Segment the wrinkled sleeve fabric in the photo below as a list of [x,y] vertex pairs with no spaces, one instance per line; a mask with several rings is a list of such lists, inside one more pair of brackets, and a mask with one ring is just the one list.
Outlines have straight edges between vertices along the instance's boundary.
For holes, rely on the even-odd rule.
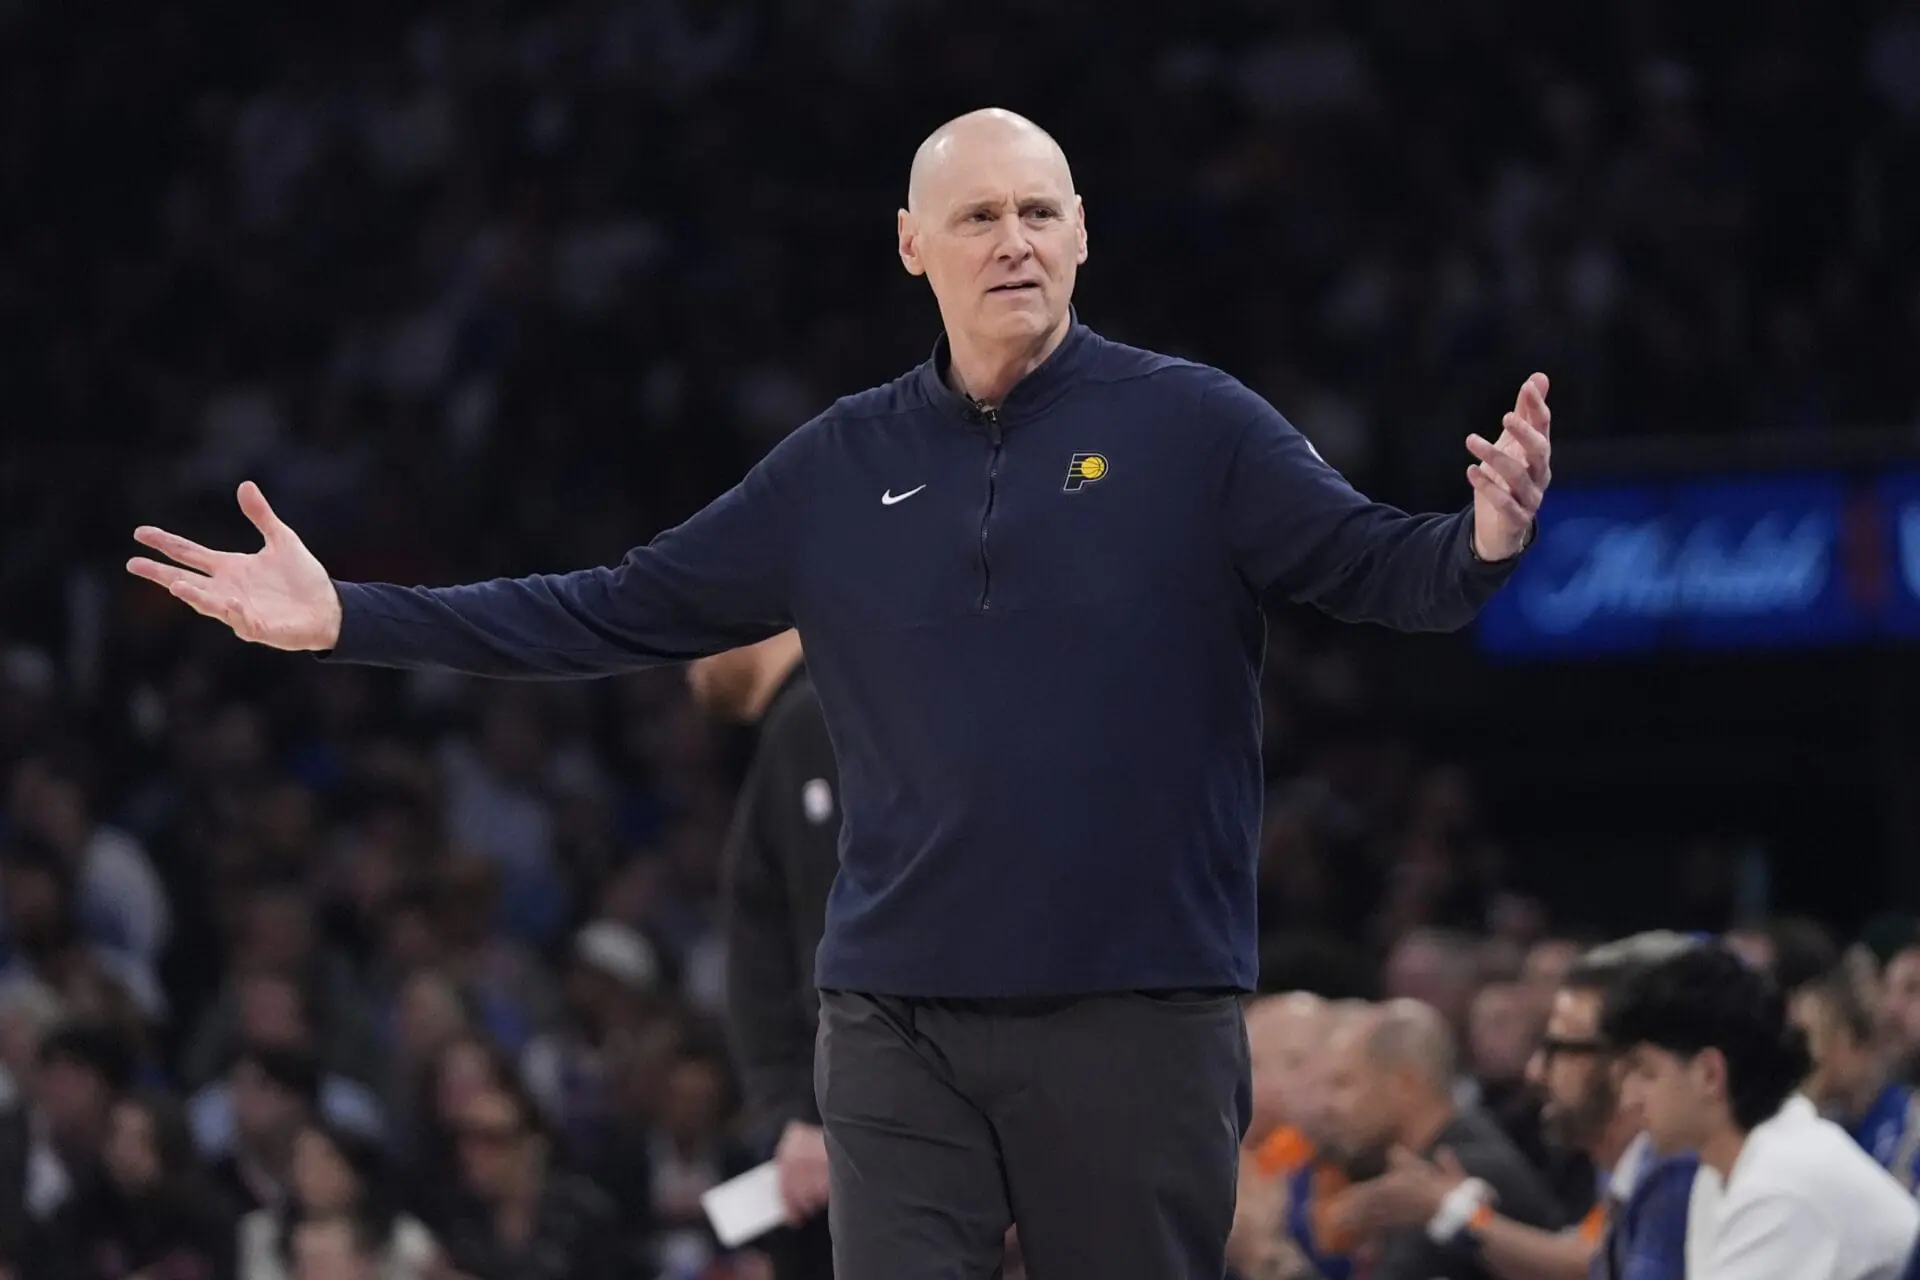
[[536,679],[591,677],[692,659],[763,639],[792,625],[794,567],[804,528],[803,506],[814,431],[811,424],[782,441],[733,488],[684,522],[627,554],[617,566],[436,588],[338,582],[342,611],[341,636],[326,661],[411,669],[436,668],[483,676]]
[[1310,604],[1343,621],[1372,622],[1402,631],[1451,631],[1467,624],[1511,573],[1518,556],[1499,563],[1483,563],[1472,552],[1473,514],[1471,506],[1450,515],[1412,515],[1359,494],[1276,409],[1248,388],[1223,376],[1203,394],[1201,409],[1232,437],[1223,507],[1227,539],[1237,570],[1256,591]]

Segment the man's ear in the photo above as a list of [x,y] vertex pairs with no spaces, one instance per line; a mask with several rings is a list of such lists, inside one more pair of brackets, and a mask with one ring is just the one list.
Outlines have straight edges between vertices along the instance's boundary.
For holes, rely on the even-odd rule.
[[1712,1098],[1726,1099],[1728,1087],[1728,1070],[1726,1058],[1718,1048],[1709,1047],[1696,1054],[1688,1065],[1688,1070],[1697,1088]]
[[1078,243],[1076,264],[1084,264],[1088,259],[1088,235],[1084,200],[1076,194],[1077,239]]
[[926,271],[919,254],[919,229],[917,219],[908,209],[898,210],[896,219],[899,257],[908,273],[915,276],[924,276]]

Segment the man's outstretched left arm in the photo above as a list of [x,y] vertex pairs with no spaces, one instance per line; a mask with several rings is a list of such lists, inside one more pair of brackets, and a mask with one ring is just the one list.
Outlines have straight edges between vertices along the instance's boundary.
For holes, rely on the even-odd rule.
[[1475,503],[1452,515],[1411,515],[1358,494],[1270,404],[1243,386],[1230,382],[1207,393],[1207,410],[1234,418],[1239,431],[1228,471],[1224,515],[1235,565],[1256,590],[1278,592],[1344,620],[1373,622],[1406,631],[1453,630],[1465,625],[1508,576],[1527,542],[1550,476],[1550,444],[1545,377],[1536,374],[1524,386],[1497,442],[1470,436],[1467,448],[1480,460],[1467,468]]

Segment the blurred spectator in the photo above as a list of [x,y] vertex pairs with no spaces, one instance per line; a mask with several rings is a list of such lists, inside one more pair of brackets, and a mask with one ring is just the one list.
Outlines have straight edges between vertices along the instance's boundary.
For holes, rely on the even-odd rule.
[[242,1041],[289,1043],[317,1052],[330,1070],[365,1084],[378,1079],[381,1051],[374,1026],[365,1011],[366,996],[349,959],[320,938],[309,890],[299,882],[271,882],[250,889],[239,898],[225,980],[215,1004],[201,1017],[182,1060],[184,1081],[196,1086],[210,1080]]
[[226,1280],[234,1275],[234,1217],[204,1182],[184,1115],[170,1099],[148,1095],[123,1098],[112,1105],[99,1174],[64,1204],[47,1229],[28,1274],[46,1274],[90,1280],[128,1280],[133,1277],[167,1277],[171,1280]]
[[1726,944],[1749,963],[1771,975],[1784,991],[1790,993],[1832,971],[1840,957],[1831,936],[1820,923],[1800,917],[1783,917],[1764,921],[1756,926],[1731,930],[1724,937]]
[[634,929],[614,921],[602,920],[587,924],[574,937],[572,964],[566,976],[567,1021],[561,1028],[535,1038],[521,1059],[521,1074],[560,1136],[571,1159],[590,1163],[598,1156],[597,1140],[605,1134],[607,1115],[606,1051],[611,1037],[636,1030],[651,1010],[653,994],[660,980],[659,963],[650,943]]
[[1892,1061],[1880,1035],[1869,992],[1863,991],[1856,975],[1838,967],[1822,978],[1802,985],[1791,997],[1790,1016],[1805,1034],[1815,1067],[1800,1089],[1829,1118],[1843,1125],[1856,1142],[1911,1193],[1920,1185],[1920,1097],[1912,1086],[1896,1078]]
[[[254,971],[238,980],[236,995],[241,1049],[234,1070],[253,1053],[270,1052],[319,1063],[320,1074],[316,1103],[320,1117],[376,1138],[383,1133],[383,1118],[378,1101],[364,1085],[327,1069],[315,1043],[311,1000],[305,987],[293,977],[268,971]],[[193,1096],[190,1107],[194,1133],[202,1154],[218,1159],[232,1147],[235,1139],[237,1103],[231,1069],[226,1080],[212,1082]]]
[[387,1254],[390,1245],[381,1237],[379,1224],[361,1215],[349,1213],[302,1220],[293,1227],[287,1245],[293,1280],[386,1280],[393,1276],[406,1276],[410,1273],[396,1269]]
[[754,1162],[741,1144],[725,1131],[725,1118],[732,1111],[728,1070],[718,1050],[690,1044],[670,1064],[651,1152],[652,1216],[657,1233],[657,1263],[666,1274],[696,1273],[713,1258],[715,1247],[699,1196],[729,1178],[747,1170]]
[[85,765],[74,755],[45,754],[25,758],[13,771],[9,809],[15,826],[58,855],[76,886],[76,905],[84,933],[94,944],[127,954],[148,967],[155,965],[170,939],[172,923],[168,901],[160,879],[141,844],[126,832],[97,822],[94,814],[97,786]]
[[417,1103],[430,1091],[435,1066],[448,1047],[475,1034],[471,1012],[458,987],[435,969],[417,969],[402,982],[395,1005],[392,1050],[386,1066],[380,1103],[391,1148],[411,1158],[419,1154],[430,1117],[422,1114]]
[[219,1149],[202,1151],[212,1163],[216,1185],[243,1211],[282,1208],[289,1194],[295,1138],[318,1118],[321,1083],[319,1064],[310,1054],[294,1048],[243,1047],[237,1054],[227,1074],[220,1113],[231,1117],[231,1129],[216,1128],[213,1135],[226,1140]]
[[0,982],[31,978],[52,989],[72,1016],[115,1023],[129,1037],[143,1037],[146,1025],[165,1016],[167,1002],[152,970],[135,956],[88,940],[81,928],[71,875],[64,862],[44,850],[24,845],[13,850],[0,866],[11,954],[0,974]]
[[1899,950],[1887,961],[1882,976],[1880,1017],[1882,1032],[1900,1068],[1911,1078],[1920,1067],[1920,941]]
[[452,1120],[465,1203],[441,1236],[452,1268],[477,1280],[611,1280],[626,1269],[614,1205],[598,1186],[553,1164],[553,1145],[543,1128],[535,1102],[517,1087],[484,1091],[466,1100]]
[[48,1222],[97,1175],[109,1133],[114,1103],[133,1086],[136,1065],[127,1043],[110,1028],[96,1024],[74,1024],[58,1030],[43,1042],[26,1107],[14,1113],[5,1128],[6,1149],[0,1153],[0,1166],[7,1170],[6,1189],[10,1197],[17,1191],[20,1201],[3,1207],[8,1221]]
[[1594,949],[1570,967],[1554,1000],[1546,1034],[1527,1071],[1546,1097],[1543,1117],[1550,1142],[1561,1154],[1579,1154],[1591,1181],[1579,1201],[1562,1201],[1574,1215],[1587,1200],[1593,1203],[1574,1228],[1555,1232],[1514,1221],[1444,1152],[1437,1163],[1397,1152],[1386,1173],[1342,1194],[1335,1210],[1363,1231],[1427,1229],[1465,1241],[1492,1274],[1514,1280],[1683,1280],[1691,1194],[1698,1163],[1693,1154],[1660,1155],[1643,1133],[1638,1110],[1622,1105],[1615,1082],[1617,1062],[1600,1034],[1607,999],[1636,974],[1690,944],[1678,934],[1642,934]]
[[1687,1251],[1689,1275],[1791,1277],[1795,1280],[1847,1280],[1900,1274],[1920,1237],[1920,1210],[1909,1195],[1838,1127],[1818,1117],[1808,1099],[1795,1091],[1810,1067],[1803,1036],[1788,1021],[1784,997],[1771,979],[1725,947],[1705,946],[1684,951],[1632,977],[1606,1010],[1603,1034],[1626,1054],[1622,1090],[1627,1105],[1641,1107],[1650,1140],[1661,1153],[1699,1152]]
[[[1396,1000],[1343,1028],[1337,1042],[1329,1047],[1329,1130],[1343,1163],[1360,1178],[1385,1172],[1396,1148],[1432,1159],[1442,1149],[1465,1171],[1491,1189],[1506,1216],[1530,1226],[1552,1229],[1561,1226],[1565,1215],[1527,1161],[1484,1112],[1459,1107],[1451,1096],[1457,1070],[1452,1035],[1435,1009],[1411,1000]],[[1368,1273],[1383,1280],[1421,1280],[1450,1268],[1462,1275],[1445,1245],[1419,1227],[1383,1230],[1368,1241],[1374,1257]],[[1464,1274],[1486,1275],[1481,1268]]]
[[426,1280],[439,1257],[438,1246],[423,1224],[398,1208],[400,1186],[379,1146],[356,1133],[324,1125],[304,1127],[295,1140],[288,1198],[277,1209],[260,1208],[249,1213],[239,1225],[239,1280],[285,1280],[296,1273],[299,1232],[307,1224],[347,1219],[369,1228],[377,1274],[384,1280]]

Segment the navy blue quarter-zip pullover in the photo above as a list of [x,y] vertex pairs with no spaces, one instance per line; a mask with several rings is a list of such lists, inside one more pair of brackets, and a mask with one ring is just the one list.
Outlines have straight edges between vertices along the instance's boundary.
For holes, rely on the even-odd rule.
[[974,998],[1253,985],[1256,977],[1255,860],[1263,794],[1258,684],[1265,637],[1258,597],[1271,589],[1345,619],[1414,631],[1463,626],[1510,572],[1471,553],[1471,508],[1451,516],[1411,516],[1359,496],[1263,399],[1215,369],[1109,342],[1077,323],[1059,348],[994,410],[978,408],[946,386],[944,344],[914,373],[836,404],[779,444],[731,492],[612,567],[438,589],[340,583],[344,620],[334,660],[513,677],[587,677],[697,657],[798,625],[840,764],[842,797],[841,866],[816,967],[819,986],[901,996]]

